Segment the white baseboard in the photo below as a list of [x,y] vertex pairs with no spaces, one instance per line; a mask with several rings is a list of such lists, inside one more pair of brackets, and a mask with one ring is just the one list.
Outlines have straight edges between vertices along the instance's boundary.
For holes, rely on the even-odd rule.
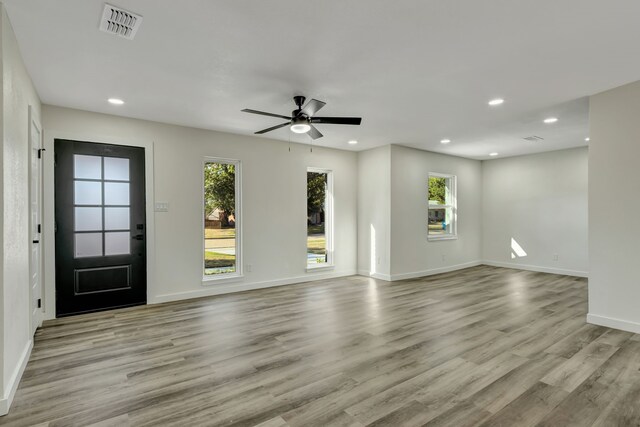
[[612,318],[608,317],[589,313],[587,316],[587,323],[603,326],[626,331],[638,334],[640,334],[640,323],[633,322],[620,319]]
[[7,414],[11,405],[21,379],[30,357],[31,351],[33,347],[33,339],[30,339],[23,350],[17,365],[14,369],[12,374],[8,382],[8,387],[2,399],[0,399],[0,416]]
[[502,262],[485,260],[480,263],[482,264],[491,266],[508,268],[547,273],[580,277],[588,278],[588,272],[584,271],[544,267],[516,263]]
[[390,275],[386,274],[378,273],[372,273],[366,270],[358,270],[358,275],[367,277],[371,277],[377,279],[386,281],[390,281],[392,280]]
[[158,295],[149,299],[148,304],[154,304],[182,300],[246,291],[294,284],[313,281],[356,275],[358,273],[354,270],[346,270],[339,272],[321,273],[295,277],[260,282],[246,283],[232,283],[216,285],[209,285],[201,289],[189,291]]
[[442,267],[426,270],[414,272],[394,274],[391,275],[391,280],[394,281],[401,280],[410,279],[434,275],[438,274],[445,273],[481,265],[483,263],[480,261],[472,261],[466,263],[458,264]]

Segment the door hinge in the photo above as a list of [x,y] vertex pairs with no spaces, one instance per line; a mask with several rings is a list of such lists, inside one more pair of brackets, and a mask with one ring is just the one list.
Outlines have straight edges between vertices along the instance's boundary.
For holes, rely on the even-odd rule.
[[41,300],[40,297],[37,301],[37,308],[41,308]]
[[42,157],[42,153],[47,150],[43,148],[39,149],[38,150],[38,158],[41,159]]
[[37,233],[41,233],[42,232],[41,229],[42,229],[41,224],[38,224],[37,227]]
[[57,233],[57,222],[54,222],[54,233]]

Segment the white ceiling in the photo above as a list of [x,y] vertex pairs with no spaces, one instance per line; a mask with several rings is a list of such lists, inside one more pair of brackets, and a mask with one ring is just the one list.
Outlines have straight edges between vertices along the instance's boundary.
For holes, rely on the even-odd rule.
[[[324,0],[315,2],[302,0],[114,0],[110,1],[145,17],[133,42],[97,30],[104,3],[100,0],[4,0],[28,69],[44,103],[158,121],[245,134],[280,123],[278,119],[240,113],[244,107],[288,115],[293,108],[291,97],[296,93],[328,102],[320,116],[363,116],[362,127],[317,125],[325,137],[316,142],[323,146],[359,150],[387,144],[399,144],[472,158],[486,158],[490,151],[506,156],[585,145],[588,127],[588,95],[640,79],[640,2],[636,0],[446,0]],[[296,135],[285,128],[267,135],[278,139],[305,142],[309,137]],[[489,108],[486,101],[499,96],[507,100],[501,107]],[[126,105],[117,107],[105,102],[110,96],[125,99]],[[560,120],[555,125],[542,125],[541,120],[555,114]],[[530,143],[521,138],[534,134],[545,138],[544,142]],[[438,142],[445,137],[454,141],[446,146]],[[347,146],[349,139],[358,139],[359,145]]]

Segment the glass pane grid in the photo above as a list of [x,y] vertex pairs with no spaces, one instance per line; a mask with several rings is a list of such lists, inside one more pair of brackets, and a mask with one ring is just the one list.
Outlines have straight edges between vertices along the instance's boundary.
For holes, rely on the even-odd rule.
[[75,258],[120,255],[130,255],[130,238],[129,159],[96,156],[74,155],[74,214],[75,250]]

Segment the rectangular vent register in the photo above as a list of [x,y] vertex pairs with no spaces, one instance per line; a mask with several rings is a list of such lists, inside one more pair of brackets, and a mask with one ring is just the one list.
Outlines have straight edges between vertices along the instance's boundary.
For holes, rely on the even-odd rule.
[[105,4],[105,6],[100,24],[100,30],[104,32],[112,34],[131,40],[133,39],[142,21],[142,16],[115,6]]

